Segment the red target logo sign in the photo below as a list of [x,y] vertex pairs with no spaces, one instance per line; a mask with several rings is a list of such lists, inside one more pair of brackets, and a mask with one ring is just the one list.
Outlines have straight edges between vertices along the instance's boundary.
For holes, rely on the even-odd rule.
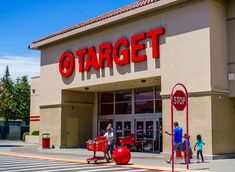
[[[109,41],[100,44],[96,46],[89,47],[85,47],[81,49],[77,49],[74,53],[66,51],[68,52],[63,53],[60,59],[59,64],[59,69],[61,76],[66,78],[70,77],[73,73],[75,66],[75,57],[77,58],[77,62],[78,66],[77,67],[79,72],[83,73],[85,72],[89,72],[92,67],[95,70],[101,70],[107,67],[112,67],[115,63],[117,67],[119,66],[128,65],[131,63],[135,63],[143,61],[146,61],[148,56],[156,59],[160,58],[160,37],[165,34],[165,28],[158,28],[149,31],[134,35],[129,39],[123,37],[119,38],[116,42],[110,43]],[[141,41],[147,40],[148,38],[152,43],[152,54],[140,53],[142,51],[146,51],[147,45]]]
[[61,57],[59,63],[59,69],[60,73],[63,77],[67,77],[66,78],[71,76],[74,70],[75,66],[75,59],[73,53],[66,51],[68,52],[64,52]]

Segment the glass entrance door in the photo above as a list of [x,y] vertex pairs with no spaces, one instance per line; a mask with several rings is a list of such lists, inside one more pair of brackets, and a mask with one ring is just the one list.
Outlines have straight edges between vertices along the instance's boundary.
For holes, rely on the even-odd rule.
[[137,151],[148,152],[160,152],[160,132],[159,128],[160,124],[158,119],[136,119],[135,121],[135,125],[136,143],[136,149]]
[[130,135],[131,133],[131,121],[124,121],[124,137],[126,137]]
[[146,152],[150,151],[151,152],[155,151],[154,150],[154,139],[155,141],[154,136],[154,121],[150,120],[146,120],[148,121],[145,121],[145,143],[143,149]]
[[116,144],[119,145],[120,145],[120,143],[119,138],[123,136],[123,122],[122,121],[118,121],[117,123],[116,121]]
[[144,121],[140,120],[139,120],[135,122],[135,127],[136,143],[136,151],[141,151],[143,150],[143,146],[144,142],[143,144],[144,138],[144,127],[145,129],[144,125]]
[[162,152],[162,118],[159,118],[158,122],[157,120],[156,123],[156,130],[155,135],[156,133],[156,138],[155,142],[154,147],[155,150],[153,151],[158,152]]
[[129,136],[132,132],[131,123],[131,121],[123,121],[119,120],[121,121],[115,121],[114,132],[116,140],[116,144],[119,145],[120,145],[120,143],[119,138],[121,137],[125,137]]

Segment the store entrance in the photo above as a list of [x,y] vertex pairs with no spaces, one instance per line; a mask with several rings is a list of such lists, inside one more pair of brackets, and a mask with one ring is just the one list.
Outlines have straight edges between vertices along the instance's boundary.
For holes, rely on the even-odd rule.
[[123,120],[119,119],[113,119],[99,120],[99,134],[102,135],[105,133],[106,128],[108,124],[112,124],[114,132],[116,145],[120,145],[120,141],[119,138],[122,137],[126,137],[130,135],[130,134],[134,134],[135,136],[136,144],[134,148],[135,151],[142,152],[154,152],[158,153],[162,151],[162,118],[160,117],[158,118],[152,118],[146,119],[140,118],[126,119]]

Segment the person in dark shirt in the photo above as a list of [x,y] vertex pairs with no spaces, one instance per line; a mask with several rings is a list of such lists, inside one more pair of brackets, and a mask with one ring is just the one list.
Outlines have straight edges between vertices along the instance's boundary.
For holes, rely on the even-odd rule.
[[[174,141],[174,151],[177,151],[181,152],[182,157],[184,157],[184,153],[182,147],[182,136],[183,130],[180,126],[179,128],[179,124],[178,122],[174,122],[174,127],[173,132],[174,138],[173,143]],[[170,159],[165,162],[170,163],[171,163],[172,156],[171,158],[170,156]],[[165,131],[166,134],[172,136],[170,135],[172,134],[167,131]]]
[[[190,159],[192,159],[192,150],[190,144],[190,139],[189,141],[190,137],[188,134],[188,147],[189,159],[188,163],[191,163]],[[185,156],[184,154],[185,162],[186,164],[186,160],[187,156],[186,158],[187,155],[186,154],[187,150],[186,152],[187,148],[186,150],[187,139],[187,135],[185,133],[184,136],[184,143],[183,141],[184,152]]]

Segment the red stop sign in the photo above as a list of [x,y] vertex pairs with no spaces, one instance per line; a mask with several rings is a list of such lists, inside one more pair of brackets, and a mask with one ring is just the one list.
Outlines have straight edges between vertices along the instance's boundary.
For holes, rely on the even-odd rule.
[[177,91],[173,94],[172,102],[174,107],[179,111],[183,111],[186,105],[186,97],[183,91],[179,90],[175,90]]

